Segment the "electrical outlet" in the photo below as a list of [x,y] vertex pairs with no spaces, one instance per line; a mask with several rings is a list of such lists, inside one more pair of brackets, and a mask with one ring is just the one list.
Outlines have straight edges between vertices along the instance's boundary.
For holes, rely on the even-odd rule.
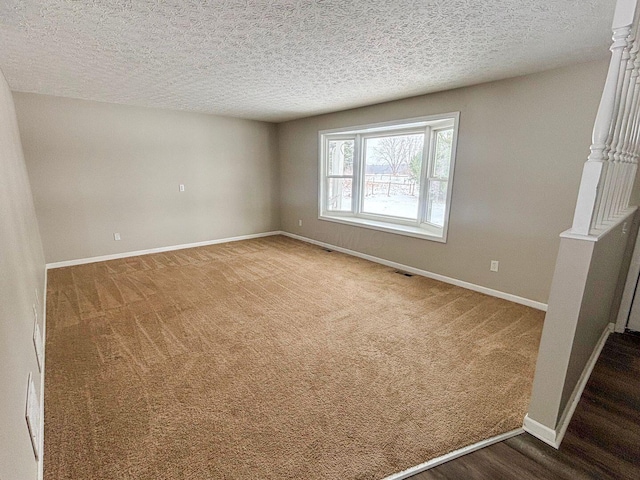
[[185,186],[184,184],[180,184],[179,186],[179,190],[180,192],[184,192],[185,190]]
[[492,260],[490,266],[490,270],[493,272],[498,272],[499,266],[499,261],[495,260]]
[[120,241],[121,239],[121,237],[119,233],[114,233],[113,236],[114,236],[114,240],[116,241]]
[[302,227],[303,223],[301,219],[299,219],[298,222],[298,226],[301,227]]

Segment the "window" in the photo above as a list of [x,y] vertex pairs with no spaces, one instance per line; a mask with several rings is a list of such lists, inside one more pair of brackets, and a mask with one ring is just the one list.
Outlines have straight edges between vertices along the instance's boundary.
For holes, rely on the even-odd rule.
[[395,122],[320,132],[320,178],[319,219],[328,220],[445,242],[450,206],[459,112]]

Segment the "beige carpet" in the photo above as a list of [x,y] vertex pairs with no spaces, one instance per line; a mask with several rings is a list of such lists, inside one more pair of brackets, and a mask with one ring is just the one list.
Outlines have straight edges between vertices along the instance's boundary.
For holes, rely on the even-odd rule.
[[379,479],[461,447],[520,426],[527,408],[543,318],[542,312],[425,278],[399,275],[393,269],[282,237],[253,240],[66,268],[49,271],[47,307],[45,479],[50,480],[75,479]]

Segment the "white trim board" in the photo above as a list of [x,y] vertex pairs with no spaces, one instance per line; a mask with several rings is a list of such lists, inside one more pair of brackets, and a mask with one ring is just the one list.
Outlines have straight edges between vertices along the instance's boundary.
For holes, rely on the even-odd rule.
[[524,419],[523,427],[526,432],[557,449],[559,448],[573,415],[592,372],[603,348],[609,336],[614,330],[615,324],[610,322],[604,330],[589,359],[586,364],[561,417],[555,429],[546,426],[526,415]]
[[473,452],[516,436],[525,432],[520,428],[476,443],[456,450],[413,467],[403,471],[384,478],[383,480],[402,480],[424,471],[438,466],[442,464],[460,457]]
[[569,229],[561,233],[559,237],[593,242],[597,242],[608,234],[620,224],[624,222],[629,222],[630,217],[635,213],[638,207],[634,206],[626,209],[612,222],[602,229],[594,231],[587,235],[573,233],[573,229]]
[[510,301],[544,311],[547,311],[547,304],[514,295],[442,275],[384,259],[316,240],[287,232],[280,232],[282,235],[326,248],[357,257],[404,271],[436,280],[451,284],[474,291]]
[[45,264],[47,269],[52,269],[85,264],[104,261],[165,252],[198,247],[238,241],[258,238],[283,234],[279,231],[270,231],[261,233],[238,236],[199,242],[169,246],[107,255],[71,260],[49,263]]
[[47,279],[47,271],[45,267],[44,276],[44,285],[41,297],[42,307],[42,329],[41,334],[43,338],[43,351],[42,362],[40,392],[40,443],[39,447],[40,455],[38,461],[38,471],[37,476],[38,480],[44,480],[44,437],[45,433],[44,424],[45,402],[45,380],[46,346],[46,331]]

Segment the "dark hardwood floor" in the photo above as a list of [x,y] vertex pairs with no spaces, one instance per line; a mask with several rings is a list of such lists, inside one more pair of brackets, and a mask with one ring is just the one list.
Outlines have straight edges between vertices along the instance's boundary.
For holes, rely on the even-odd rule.
[[409,480],[458,479],[521,479],[525,478],[548,479],[640,479],[640,336],[636,334],[611,334],[600,356],[569,426],[559,451],[525,433],[454,460],[414,476]]

